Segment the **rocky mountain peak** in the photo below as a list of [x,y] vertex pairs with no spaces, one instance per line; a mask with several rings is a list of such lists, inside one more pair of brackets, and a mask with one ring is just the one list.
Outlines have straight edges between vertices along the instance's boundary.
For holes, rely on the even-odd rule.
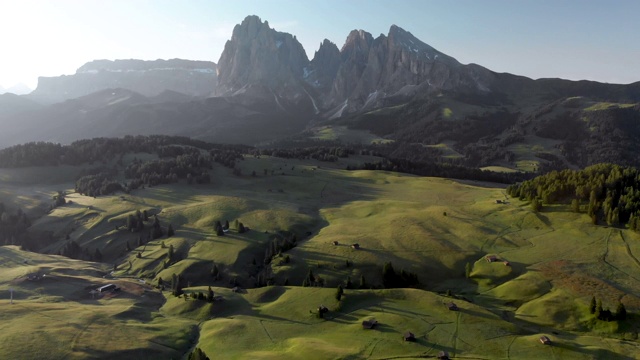
[[320,45],[319,49],[315,53],[313,59],[310,63],[309,67],[305,73],[305,80],[313,86],[323,89],[331,86],[341,64],[341,58],[340,51],[336,45],[327,39],[325,39]]
[[258,16],[247,16],[242,23],[234,28],[231,40],[227,41],[218,65],[218,84],[217,93],[221,95],[230,95],[250,84],[260,84],[272,89],[282,95],[291,92],[291,88],[296,87],[298,80],[303,77],[304,68],[308,65],[309,61],[302,46],[295,37],[290,34],[277,31],[269,27],[268,21],[262,22]]

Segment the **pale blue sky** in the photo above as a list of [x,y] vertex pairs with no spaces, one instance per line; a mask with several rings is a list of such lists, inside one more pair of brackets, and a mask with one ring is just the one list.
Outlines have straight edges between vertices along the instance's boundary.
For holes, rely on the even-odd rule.
[[278,30],[295,34],[311,58],[323,39],[327,38],[341,47],[350,30],[363,29],[377,36],[396,24],[437,49],[465,63],[476,63],[498,72],[508,72],[533,78],[554,77],[621,83],[640,81],[640,0],[603,1],[553,0],[518,1],[458,0],[408,0],[400,1],[384,0],[274,1],[102,0],[0,0],[0,86],[8,87],[20,81],[35,88],[38,76],[54,76],[74,73],[78,67],[94,59],[113,59],[134,58],[147,60],[177,58],[217,61],[235,25],[248,15],[258,15]]

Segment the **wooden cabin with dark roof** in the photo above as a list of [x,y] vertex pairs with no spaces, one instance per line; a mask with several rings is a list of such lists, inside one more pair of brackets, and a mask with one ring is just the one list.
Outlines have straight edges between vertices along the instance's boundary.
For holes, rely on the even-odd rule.
[[551,340],[546,336],[544,335],[540,337],[539,340],[543,345],[549,345],[551,344]]
[[363,329],[374,329],[378,324],[378,322],[376,320],[372,319],[370,320],[366,320],[362,322],[362,325]]

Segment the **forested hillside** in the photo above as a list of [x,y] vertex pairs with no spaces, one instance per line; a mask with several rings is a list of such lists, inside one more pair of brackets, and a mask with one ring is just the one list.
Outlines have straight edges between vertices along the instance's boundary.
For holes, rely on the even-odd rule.
[[544,204],[556,204],[560,203],[571,204],[573,211],[578,212],[586,211],[594,223],[603,221],[610,225],[620,225],[628,223],[630,228],[636,230],[640,229],[640,173],[638,169],[633,167],[624,167],[612,164],[598,164],[579,171],[570,170],[554,171],[527,181],[507,187],[507,191],[511,196],[532,201],[533,208],[537,210]]

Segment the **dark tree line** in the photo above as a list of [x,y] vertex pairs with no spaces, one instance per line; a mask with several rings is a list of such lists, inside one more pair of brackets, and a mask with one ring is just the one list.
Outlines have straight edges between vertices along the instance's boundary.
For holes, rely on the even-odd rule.
[[174,157],[191,153],[199,149],[210,152],[212,156],[218,153],[226,154],[230,152],[236,154],[248,153],[253,147],[241,145],[214,144],[185,137],[175,136],[151,135],[149,136],[126,136],[122,138],[99,138],[80,140],[67,145],[44,142],[33,142],[17,145],[0,150],[0,167],[56,166],[61,165],[76,165],[91,164],[95,162],[101,162],[105,163],[128,153],[145,153],[156,154],[160,157]]
[[359,167],[347,167],[347,170],[355,170],[359,169],[370,170],[379,170],[406,173],[423,176],[427,176],[484,181],[503,183],[513,183],[517,181],[521,181],[532,176],[531,174],[521,173],[503,173],[456,165],[446,163],[428,162],[414,162],[403,159],[385,159],[374,163],[366,163]]
[[508,187],[507,192],[513,197],[532,201],[536,200],[543,204],[571,204],[572,209],[577,212],[585,210],[595,223],[603,221],[610,225],[628,224],[631,229],[640,230],[640,172],[635,167],[624,167],[612,164],[597,164],[578,171],[572,170],[553,171],[544,175]]
[[27,216],[21,209],[17,209],[14,213],[9,212],[5,207],[4,203],[0,203],[0,244],[5,245],[19,245],[25,249],[29,250],[31,246],[27,232],[27,228],[32,224]]

